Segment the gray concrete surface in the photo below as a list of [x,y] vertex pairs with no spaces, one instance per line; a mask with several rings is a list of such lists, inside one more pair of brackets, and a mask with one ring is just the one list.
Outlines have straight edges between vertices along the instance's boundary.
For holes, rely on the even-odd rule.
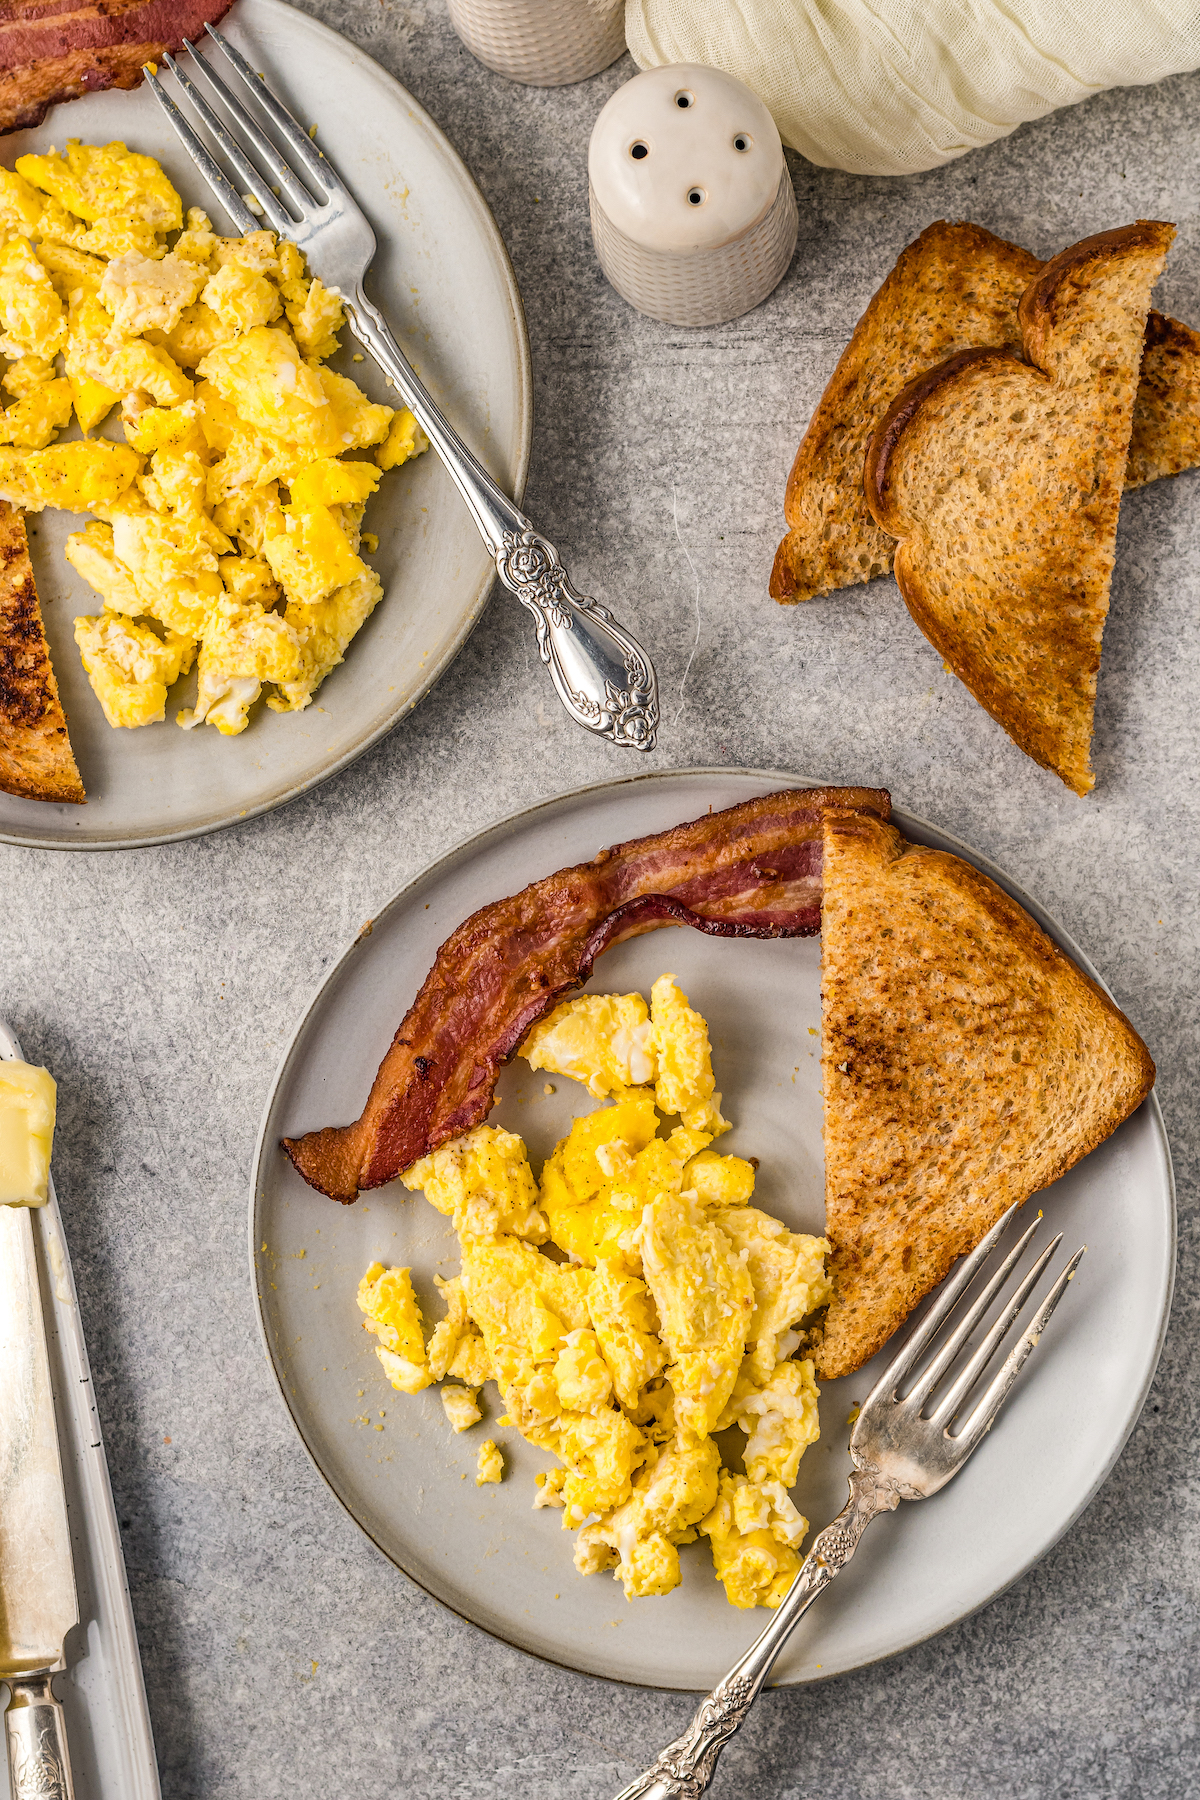
[[[577,580],[619,606],[657,653],[667,721],[652,765],[775,764],[840,780],[876,783],[998,860],[1055,912],[1104,972],[1156,1056],[1180,1189],[1180,1262],[1173,1325],[1151,1400],[1116,1470],[1087,1514],[1035,1571],[977,1617],[905,1656],[816,1690],[770,1695],[724,1760],[714,1793],[748,1800],[1181,1799],[1200,1790],[1196,1727],[1198,1597],[1196,1107],[1200,476],[1138,491],[1125,502],[1098,707],[1095,796],[1082,802],[1023,758],[942,667],[887,582],[795,610],[776,608],[764,592],[794,443],[864,304],[904,243],[934,217],[971,217],[1041,253],[1141,214],[1180,224],[1159,304],[1200,322],[1200,77],[1098,97],[930,175],[864,180],[793,163],[802,223],[792,272],[758,312],[718,331],[677,331],[635,316],[602,281],[587,234],[585,155],[591,121],[630,63],[573,90],[520,90],[476,65],[451,33],[441,0],[321,0],[312,8],[399,75],[444,128],[478,178],[510,248],[529,314],[538,412],[528,507],[568,554]],[[0,1001],[33,1056],[53,1066],[63,1096],[57,1163],[104,1422],[167,1800],[315,1800],[330,1795],[605,1800],[686,1718],[688,1699],[608,1686],[535,1664],[446,1613],[380,1558],[327,1493],[288,1423],[259,1348],[244,1253],[247,1161],[281,1045],[328,962],[398,885],[459,838],[525,803],[631,766],[569,725],[546,687],[521,619],[498,597],[451,673],[417,712],[357,766],[282,812],[193,844],[106,856],[1,851]]]

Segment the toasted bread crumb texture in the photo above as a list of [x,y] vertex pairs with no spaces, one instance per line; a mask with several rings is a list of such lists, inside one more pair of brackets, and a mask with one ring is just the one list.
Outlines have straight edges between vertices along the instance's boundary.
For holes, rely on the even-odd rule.
[[858,324],[802,440],[787,485],[784,514],[791,529],[779,547],[769,590],[776,599],[795,602],[890,571],[895,544],[870,518],[862,493],[862,464],[872,432],[895,395],[912,378],[963,346],[1004,344],[1017,338],[1016,308],[1021,296],[1042,265],[1029,253],[972,224],[939,221],[905,249]]
[[[1028,252],[973,224],[937,222],[906,248],[867,308],[828,385],[800,445],[787,486],[784,511],[790,530],[778,546],[770,586],[771,596],[784,603],[798,602],[888,573],[892,568],[894,541],[875,524],[866,505],[862,476],[866,449],[875,428],[898,393],[913,378],[964,347],[1017,344],[1022,336],[1015,312],[1022,294],[1044,265]],[[1135,486],[1200,464],[1200,335],[1176,321],[1150,313],[1125,484]]]
[[1175,475],[1200,463],[1200,333],[1172,318],[1152,311],[1147,320],[1144,350],[1125,477],[1125,488],[1136,487],[1164,476]]
[[825,819],[822,945],[822,1064],[825,1111],[826,1233],[831,1242],[834,1292],[817,1358],[818,1375],[829,1380],[859,1369],[1007,1208],[1049,1185],[1115,1130],[1152,1088],[1155,1068],[1140,1038],[1115,1006],[994,883],[957,857],[906,843],[895,828],[867,815],[834,812]]
[[1082,795],[1093,786],[1090,753],[1096,683],[1149,298],[1175,230],[1167,224],[1140,222],[1074,245],[1046,266],[1019,303],[1026,360],[1009,351],[963,353],[910,384],[896,399],[872,440],[864,473],[868,504],[877,523],[900,541],[895,558],[896,581],[914,619],[967,687],[1024,751]]
[[0,501],[0,790],[35,800],[84,803],[85,794],[73,756],[46,642],[37,593],[21,514]]

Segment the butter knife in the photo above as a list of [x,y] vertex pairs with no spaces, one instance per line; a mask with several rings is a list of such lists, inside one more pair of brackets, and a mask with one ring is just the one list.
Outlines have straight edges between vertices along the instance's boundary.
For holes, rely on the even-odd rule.
[[0,1204],[0,1680],[8,1683],[11,1696],[4,1718],[12,1800],[75,1800],[63,1710],[52,1689],[52,1674],[65,1668],[64,1641],[79,1614],[31,1209]]

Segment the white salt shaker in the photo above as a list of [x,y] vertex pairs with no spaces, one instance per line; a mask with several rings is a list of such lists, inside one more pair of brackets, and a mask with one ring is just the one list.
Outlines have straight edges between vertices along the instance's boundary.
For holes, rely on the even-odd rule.
[[795,249],[799,216],[779,133],[766,106],[747,86],[728,74],[705,66],[681,64],[641,72],[615,93],[598,116],[588,152],[592,237],[603,272],[620,295],[643,313],[675,325],[704,326],[736,318],[759,304],[783,278]]
[[489,68],[514,81],[532,85],[555,86],[579,82],[604,69],[625,52],[625,0],[447,0],[451,22],[466,47]]

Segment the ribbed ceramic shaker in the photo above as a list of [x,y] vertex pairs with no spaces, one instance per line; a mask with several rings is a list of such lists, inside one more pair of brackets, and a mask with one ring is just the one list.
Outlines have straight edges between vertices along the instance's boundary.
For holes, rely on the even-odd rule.
[[625,52],[624,0],[447,0],[451,22],[466,47],[489,68],[512,80],[531,85],[554,86],[578,82],[606,68]]
[[702,326],[730,320],[757,306],[779,283],[791,260],[798,232],[798,213],[778,131],[766,106],[747,86],[724,72],[698,65],[672,65],[642,72],[614,93],[597,119],[589,149],[589,186],[593,240],[602,269],[618,294],[653,318],[677,325]]

